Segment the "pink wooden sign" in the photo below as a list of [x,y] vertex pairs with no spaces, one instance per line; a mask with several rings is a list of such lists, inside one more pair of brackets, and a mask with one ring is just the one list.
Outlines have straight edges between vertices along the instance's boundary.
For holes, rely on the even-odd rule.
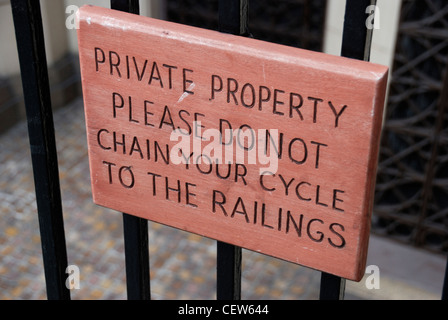
[[364,273],[367,252],[377,160],[388,69],[383,66],[191,27],[91,6],[83,6],[79,12],[79,45],[93,197],[97,204],[350,279],[359,281]]

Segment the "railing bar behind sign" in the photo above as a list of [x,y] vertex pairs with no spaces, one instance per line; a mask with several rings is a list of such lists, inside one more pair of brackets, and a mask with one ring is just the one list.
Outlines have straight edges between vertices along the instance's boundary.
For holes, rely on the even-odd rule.
[[[123,226],[125,250],[126,271],[127,291],[127,296],[129,300],[150,300],[149,258],[148,241],[148,223],[146,219],[133,216],[123,213]],[[111,8],[114,9],[131,13],[139,14],[139,0],[111,0]]]
[[366,12],[369,12],[368,8],[374,8],[377,0],[347,0],[346,6],[343,35],[341,52],[341,56],[361,60],[369,61],[370,57],[370,53],[371,39],[373,31],[373,27],[368,29],[367,25],[369,16]]
[[151,297],[150,290],[149,253],[148,248],[148,223],[146,219],[137,217],[123,213],[124,246],[126,263],[126,271],[127,293],[128,300],[150,300]]
[[320,293],[320,300],[343,300],[345,292],[345,284],[346,280],[345,279],[328,273],[322,272],[321,276]]
[[236,246],[219,241],[217,243],[217,300],[241,300],[241,270],[242,252],[241,247]]
[[[217,243],[217,300],[237,300],[241,299],[241,270],[242,248],[219,241]],[[238,35],[245,36],[249,35],[247,26],[248,20],[248,0],[219,0],[219,31]]]
[[444,278],[444,282],[442,291],[442,295],[441,299],[444,300],[448,300],[448,261],[447,259],[447,264],[446,266]]
[[[377,0],[347,0],[346,6],[341,56],[355,59],[368,61],[370,56],[370,49],[372,30],[366,27],[366,9],[371,5],[375,4]],[[320,295],[320,300],[336,300],[344,298],[345,286],[345,280],[343,278],[322,272],[321,278]]]

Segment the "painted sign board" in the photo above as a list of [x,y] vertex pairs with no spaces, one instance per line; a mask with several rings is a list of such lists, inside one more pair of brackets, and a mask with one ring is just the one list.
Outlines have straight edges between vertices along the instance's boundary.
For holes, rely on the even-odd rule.
[[360,280],[364,272],[367,251],[377,160],[388,69],[383,66],[167,22],[92,6],[83,6],[78,13],[79,25],[78,35],[93,198],[96,204],[205,236],[353,280]]

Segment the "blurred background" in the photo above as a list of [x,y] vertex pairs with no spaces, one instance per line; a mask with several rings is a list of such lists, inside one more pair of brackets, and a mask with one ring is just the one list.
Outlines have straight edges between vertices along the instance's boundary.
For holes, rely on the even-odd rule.
[[[368,264],[379,266],[382,281],[380,289],[367,289],[365,281],[347,284],[347,299],[440,299],[448,245],[448,107],[439,99],[448,88],[445,77],[448,60],[448,4],[443,0],[378,0],[370,61],[390,66],[390,77],[381,144]],[[59,161],[69,263],[80,267],[81,288],[72,292],[72,299],[126,299],[121,213],[94,206],[91,198],[78,55],[76,29],[70,27],[72,8],[88,4],[109,7],[110,1],[40,0],[42,11]],[[46,299],[32,172],[14,28],[9,1],[0,0],[0,299]],[[296,47],[339,55],[341,47],[345,0],[256,0],[249,4],[249,28],[254,38]],[[150,222],[151,287],[154,299],[214,299],[216,246],[214,241]],[[244,250],[243,259],[243,299],[316,299],[318,295],[319,272]],[[218,25],[218,1],[168,0],[140,1],[141,15],[217,30]]]

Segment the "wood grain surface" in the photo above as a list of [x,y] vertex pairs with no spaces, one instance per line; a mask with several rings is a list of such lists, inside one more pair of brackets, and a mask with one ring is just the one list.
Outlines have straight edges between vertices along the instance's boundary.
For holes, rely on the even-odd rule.
[[97,204],[346,278],[359,281],[364,273],[370,228],[370,221],[388,69],[380,65],[298,49],[91,6],[80,8],[78,34],[93,197]]

